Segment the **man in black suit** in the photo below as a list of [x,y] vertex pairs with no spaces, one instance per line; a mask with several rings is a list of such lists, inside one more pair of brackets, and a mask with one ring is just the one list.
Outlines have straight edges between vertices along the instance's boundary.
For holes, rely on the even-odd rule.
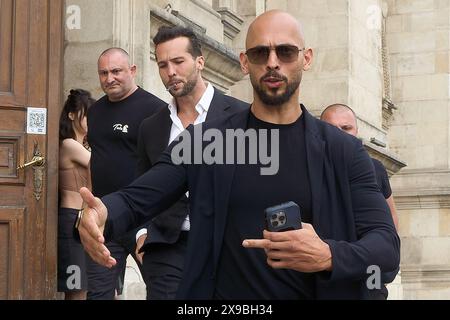
[[[369,283],[369,270],[391,271],[398,267],[400,242],[385,202],[377,187],[371,161],[359,140],[311,116],[303,105],[298,104],[302,73],[311,67],[313,51],[304,47],[303,32],[297,19],[284,12],[273,10],[260,15],[249,26],[246,42],[247,51],[240,54],[242,71],[249,75],[253,87],[254,99],[250,109],[197,126],[187,128],[179,142],[171,144],[154,167],[125,189],[100,199],[96,198],[86,189],[79,190],[88,207],[80,215],[79,233],[84,247],[96,261],[110,267],[116,264],[103,243],[106,239],[120,235],[132,226],[155,216],[189,190],[191,226],[183,274],[177,297],[195,299],[359,299],[368,297]],[[189,154],[203,151],[204,155],[211,151],[212,142],[205,137],[215,127],[228,139],[232,130],[254,132],[259,139],[258,147],[277,151],[279,171],[271,175],[263,175],[264,161],[235,162],[230,150],[234,150],[239,159],[239,152],[252,152],[253,143],[242,141],[233,149],[226,148],[226,162],[217,157],[216,162],[206,161],[189,163]],[[280,232],[267,232],[264,225],[264,208],[292,200],[299,204],[302,211],[302,229]],[[181,142],[186,146],[182,155],[185,161],[177,165]],[[217,156],[222,154],[217,142],[215,150]]]
[[[343,131],[356,137],[358,136],[358,127],[356,115],[352,108],[344,104],[332,104],[324,109],[321,114],[320,119],[335,126]],[[391,188],[387,172],[383,165],[379,160],[372,158],[372,160],[374,167],[377,184],[389,207],[395,227],[398,231],[398,216],[397,216],[395,204]],[[383,284],[380,290],[371,292],[373,299],[388,299],[388,291],[385,285]],[[383,274],[383,283],[389,283],[394,280],[398,270],[394,271],[394,272]]]
[[[201,49],[200,41],[192,30],[182,27],[161,27],[153,39],[155,46],[155,54],[161,79],[173,98],[168,107],[161,110],[153,116],[143,121],[140,128],[138,143],[138,175],[145,173],[153,166],[166,148],[188,125],[200,123],[221,117],[225,117],[248,108],[248,104],[231,97],[224,95],[203,80],[201,73],[205,62]],[[143,275],[147,288],[147,299],[174,299],[181,278],[190,224],[188,213],[189,205],[188,197],[184,194],[176,203],[153,220],[137,233],[136,253],[143,266]]]

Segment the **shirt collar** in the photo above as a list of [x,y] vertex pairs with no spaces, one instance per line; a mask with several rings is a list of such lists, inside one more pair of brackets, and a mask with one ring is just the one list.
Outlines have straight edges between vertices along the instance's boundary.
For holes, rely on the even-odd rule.
[[[201,98],[195,107],[195,108],[199,115],[203,114],[204,112],[208,112],[210,105],[214,95],[214,89],[213,87],[209,82],[206,89]],[[177,110],[176,101],[174,97],[173,96],[168,105],[169,110],[171,114],[177,115]]]

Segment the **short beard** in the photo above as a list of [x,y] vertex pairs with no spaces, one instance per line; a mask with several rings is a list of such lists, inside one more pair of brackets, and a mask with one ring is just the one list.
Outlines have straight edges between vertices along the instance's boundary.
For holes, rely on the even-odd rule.
[[189,80],[186,82],[181,91],[181,92],[171,94],[175,97],[183,97],[189,95],[193,90],[197,84],[197,78],[191,80]]
[[[299,87],[301,80],[301,76],[295,79],[289,83],[286,78],[276,74],[275,72],[270,72],[260,80],[269,75],[277,76],[287,82],[286,89],[284,93],[280,95],[276,95],[272,96],[267,93],[257,81],[255,81],[251,78],[252,85],[256,93],[262,102],[267,105],[274,106],[281,105],[289,101],[292,96]],[[273,89],[274,92],[279,89]]]
[[[198,80],[198,73],[196,69],[194,69],[190,76],[185,84],[182,89],[181,92],[178,93],[174,92],[169,92],[171,93],[173,97],[183,97],[188,95],[193,91],[197,84]],[[189,79],[190,78],[193,76],[193,75],[195,76],[191,79]]]

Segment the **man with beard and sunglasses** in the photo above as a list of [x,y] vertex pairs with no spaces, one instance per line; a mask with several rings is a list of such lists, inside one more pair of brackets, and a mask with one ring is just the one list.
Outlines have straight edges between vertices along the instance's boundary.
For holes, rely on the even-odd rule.
[[[400,241],[384,200],[377,187],[371,161],[359,140],[313,117],[299,101],[302,73],[311,67],[313,51],[305,46],[302,29],[298,21],[288,13],[273,9],[257,17],[249,27],[246,40],[246,52],[240,55],[241,67],[244,73],[249,75],[253,87],[254,99],[250,109],[226,118],[215,120],[201,126],[204,132],[210,128],[217,128],[225,135],[229,128],[262,132],[278,132],[267,143],[278,145],[279,171],[272,175],[262,175],[263,161],[240,163],[233,162],[219,163],[174,163],[172,151],[178,148],[178,142],[172,143],[152,168],[128,187],[101,199],[95,198],[86,188],[80,191],[88,207],[80,215],[78,230],[85,248],[97,262],[109,267],[116,263],[104,245],[105,239],[119,235],[132,227],[139,221],[152,218],[188,190],[190,195],[190,218],[191,225],[183,274],[177,298],[196,299],[362,299],[370,297],[369,292],[374,286],[366,283],[374,266],[383,272],[393,270],[399,266]],[[267,232],[265,224],[264,209],[292,200],[300,206],[302,218],[302,228],[283,232]],[[189,127],[184,139],[193,136],[193,150],[211,147],[206,140],[196,144],[195,132],[200,127]],[[237,150],[255,148],[249,141],[237,145]]]
[[[248,108],[248,104],[223,94],[213,87],[210,83],[206,83],[202,77],[205,61],[201,48],[200,40],[191,29],[177,26],[173,27],[162,26],[153,39],[155,47],[155,56],[162,82],[173,97],[168,106],[143,122],[139,130],[138,149],[138,175],[142,174],[149,170],[166,148],[188,125],[200,123],[221,117],[225,117]],[[189,197],[186,193],[178,201],[139,231],[136,236],[136,255],[142,264],[143,276],[147,290],[147,300],[174,299],[182,274],[184,258],[190,226],[189,215]]]

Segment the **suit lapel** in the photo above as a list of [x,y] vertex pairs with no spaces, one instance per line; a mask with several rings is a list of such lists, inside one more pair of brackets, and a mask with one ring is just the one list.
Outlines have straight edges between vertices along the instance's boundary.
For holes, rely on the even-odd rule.
[[227,111],[230,107],[226,102],[222,93],[220,93],[215,87],[214,90],[214,94],[207,114],[206,121],[209,121],[213,119],[219,118],[227,114],[226,110]]
[[303,105],[301,106],[305,117],[305,139],[307,158],[307,164],[312,196],[312,209],[313,223],[319,221],[318,215],[320,214],[321,197],[322,191],[323,178],[324,156],[325,143],[320,136],[315,118],[309,114]]
[[[227,218],[229,200],[236,166],[233,164],[228,165],[218,165],[214,166],[214,248],[214,274],[215,274],[219,260]],[[228,124],[226,128],[235,129],[239,128],[245,130],[247,125],[247,121],[249,114],[249,108],[247,110],[240,112],[228,119]]]

